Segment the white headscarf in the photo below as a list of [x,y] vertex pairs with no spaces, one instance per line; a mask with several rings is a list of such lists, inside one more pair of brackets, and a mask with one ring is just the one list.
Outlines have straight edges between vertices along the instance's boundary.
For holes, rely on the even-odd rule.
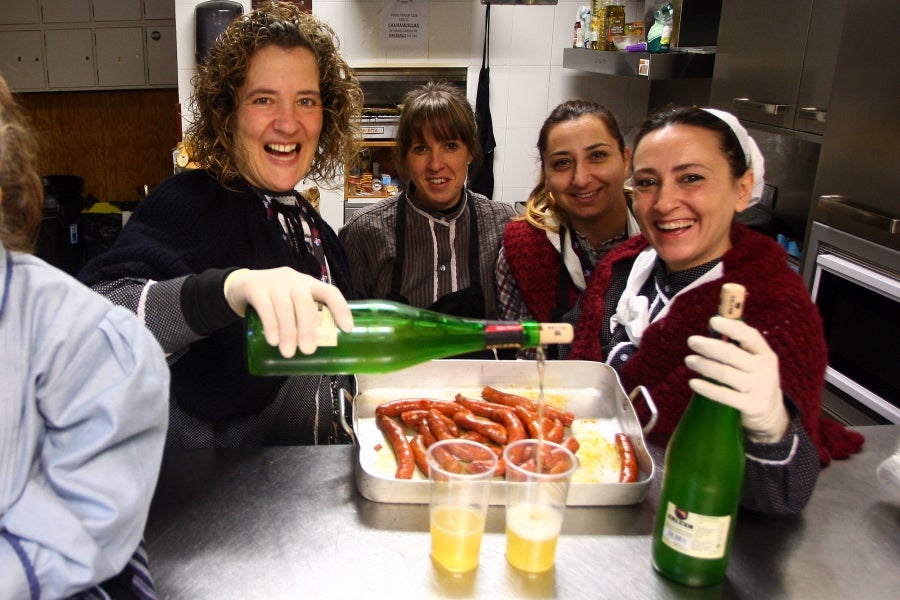
[[754,205],[761,199],[765,183],[764,178],[765,172],[764,159],[756,143],[739,121],[733,114],[721,110],[710,108],[701,109],[717,117],[728,125],[734,132],[744,152],[747,164],[752,169],[754,176],[754,182],[750,201],[747,208]]

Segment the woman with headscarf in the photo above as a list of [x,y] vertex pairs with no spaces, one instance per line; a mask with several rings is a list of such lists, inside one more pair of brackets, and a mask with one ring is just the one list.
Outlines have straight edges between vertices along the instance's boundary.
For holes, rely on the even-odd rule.
[[[649,118],[636,133],[633,154],[633,210],[644,234],[618,245],[600,264],[580,300],[575,338],[568,359],[602,360],[616,369],[626,389],[646,385],[659,411],[659,420],[648,438],[659,443],[667,442],[694,391],[741,411],[747,461],[742,505],[765,512],[788,513],[800,511],[811,495],[820,467],[834,458],[845,458],[862,447],[863,437],[819,416],[827,355],[821,320],[799,276],[788,266],[785,253],[775,241],[734,222],[734,215],[758,200],[763,185],[764,161],[755,143],[733,115],[717,110],[691,107],[665,110]],[[724,282],[741,283],[748,291],[742,322],[716,316],[720,290]],[[709,328],[737,343],[706,337]]]

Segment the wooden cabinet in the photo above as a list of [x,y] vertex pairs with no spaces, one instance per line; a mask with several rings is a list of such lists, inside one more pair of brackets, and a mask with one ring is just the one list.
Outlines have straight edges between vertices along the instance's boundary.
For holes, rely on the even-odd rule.
[[846,0],[759,0],[749,3],[742,0],[725,0],[722,9],[716,59],[710,95],[711,105],[733,112],[742,120],[785,129],[821,135],[824,131]]
[[174,15],[174,0],[17,0],[0,11],[0,70],[13,92],[177,87],[176,41]]

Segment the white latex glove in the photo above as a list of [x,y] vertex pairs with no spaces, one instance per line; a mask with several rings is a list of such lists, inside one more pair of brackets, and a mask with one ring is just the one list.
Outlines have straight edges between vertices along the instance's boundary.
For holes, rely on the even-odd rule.
[[228,275],[224,283],[224,295],[230,306],[239,316],[245,316],[247,304],[253,306],[260,317],[267,343],[278,348],[283,357],[291,358],[298,349],[304,354],[312,354],[317,348],[316,321],[317,303],[322,303],[330,309],[339,328],[344,331],[350,331],[353,326],[352,314],[346,300],[338,288],[288,267],[264,270],[239,269]]
[[780,386],[778,358],[758,331],[742,321],[717,316],[710,318],[710,328],[738,343],[702,336],[690,336],[687,341],[689,348],[698,354],[685,356],[685,363],[690,369],[721,384],[698,378],[690,379],[689,384],[692,390],[706,397],[739,410],[742,417],[742,426],[753,441],[768,443],[776,443],[784,437],[790,422]]

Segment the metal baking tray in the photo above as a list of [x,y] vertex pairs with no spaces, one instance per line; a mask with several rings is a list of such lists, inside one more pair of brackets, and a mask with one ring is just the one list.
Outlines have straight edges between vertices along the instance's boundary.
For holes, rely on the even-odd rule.
[[[514,360],[472,360],[447,359],[432,361],[389,374],[357,376],[357,394],[353,399],[353,427],[358,447],[355,477],[358,489],[365,498],[378,502],[424,504],[429,500],[429,483],[417,470],[411,480],[395,480],[396,461],[392,449],[375,422],[374,413],[378,404],[395,399],[417,397],[452,400],[457,393],[479,399],[482,387],[489,385],[510,393],[536,398],[539,387],[538,365],[536,361]],[[643,430],[633,409],[632,400],[625,393],[614,370],[605,364],[587,361],[546,361],[544,372],[544,392],[548,402],[573,412],[576,418],[573,428],[587,422],[611,438],[615,432],[624,432],[632,440],[640,470],[638,481],[631,483],[584,482],[576,470],[568,494],[568,506],[626,505],[640,502],[647,493],[655,468],[643,437],[655,423],[656,409],[644,388],[637,388],[643,395],[654,417]],[[505,482],[499,477],[492,482],[491,504],[505,504]]]

